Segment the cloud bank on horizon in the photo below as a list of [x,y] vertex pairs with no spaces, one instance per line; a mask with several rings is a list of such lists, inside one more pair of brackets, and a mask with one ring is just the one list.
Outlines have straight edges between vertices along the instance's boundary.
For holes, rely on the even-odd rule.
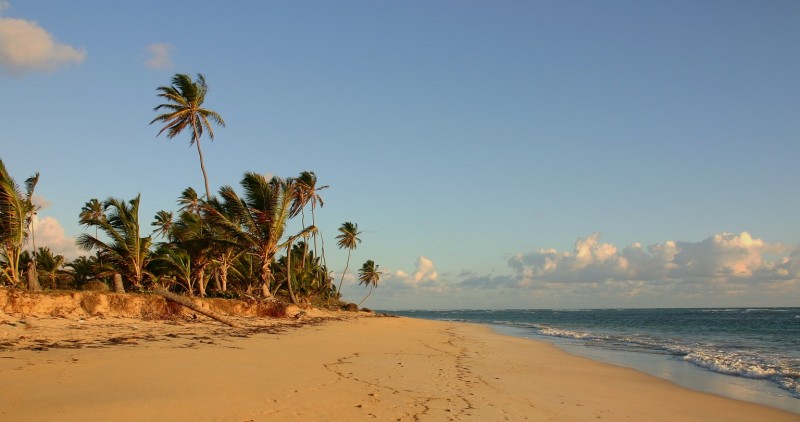
[[[482,275],[467,271],[454,277],[438,275],[432,260],[420,256],[413,275],[397,270],[385,273],[381,285],[387,291],[381,304],[392,309],[407,308],[456,308],[470,305],[470,301],[459,301],[459,297],[485,297],[491,293],[501,306],[539,307],[554,304],[561,306],[700,306],[701,302],[727,306],[738,303],[744,306],[763,297],[793,302],[800,298],[800,245],[771,244],[744,232],[717,234],[698,242],[671,240],[645,247],[637,242],[621,249],[612,244],[601,242],[599,232],[578,239],[572,252],[548,249],[516,254],[506,262],[512,273],[503,275]],[[394,305],[391,298],[402,298]]]
[[[78,49],[66,44],[57,42],[50,33],[33,21],[0,16],[0,72],[14,76],[18,76],[35,71],[51,72],[68,65],[82,63],[85,59],[87,54],[84,49]],[[0,1],[0,14],[9,8],[10,4],[6,1]]]

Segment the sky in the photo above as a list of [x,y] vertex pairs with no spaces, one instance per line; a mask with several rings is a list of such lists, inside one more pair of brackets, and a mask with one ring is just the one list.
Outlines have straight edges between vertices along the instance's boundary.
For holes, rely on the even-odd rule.
[[187,132],[169,141],[154,124],[157,87],[169,84],[174,73],[204,74],[210,89],[204,106],[220,113],[228,125],[215,129],[215,140],[201,139],[212,191],[238,184],[246,170],[289,178],[313,170],[323,186],[324,207],[315,214],[331,269],[340,278],[348,255],[334,245],[338,227],[345,221],[355,222],[363,233],[345,274],[344,299],[359,302],[368,291],[353,278],[363,262],[374,259],[383,273],[378,288],[363,305],[378,309],[800,306],[800,3],[796,1],[383,1],[203,2],[146,0],[130,2],[0,0],[0,157],[18,183],[40,171],[37,200],[42,206],[35,227],[36,242],[71,258],[80,254],[73,242],[85,229],[77,223],[81,207],[92,198],[141,198],[141,219],[149,223],[157,210],[176,210],[176,198],[187,187],[204,190],[198,157]]

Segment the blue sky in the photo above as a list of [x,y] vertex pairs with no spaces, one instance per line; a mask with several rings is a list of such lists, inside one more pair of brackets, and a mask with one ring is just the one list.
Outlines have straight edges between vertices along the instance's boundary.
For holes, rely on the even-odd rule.
[[[228,124],[203,144],[211,188],[237,184],[245,170],[289,177],[310,169],[328,186],[318,218],[332,268],[341,273],[347,255],[333,246],[337,226],[353,220],[363,232],[349,271],[371,258],[385,271],[381,285],[365,305],[386,309],[441,308],[704,306],[800,306],[800,166],[800,4],[795,1],[639,1],[501,2],[473,1],[121,2],[0,0],[0,157],[18,181],[39,170],[41,178],[37,191],[47,205],[40,214],[37,238],[68,255],[75,252],[70,241],[84,230],[76,224],[79,210],[88,199],[142,195],[142,218],[149,222],[157,209],[175,209],[175,199],[187,185],[203,190],[197,155],[185,135],[169,141],[147,123],[155,116],[156,86],[167,85],[174,73],[204,74],[211,88],[205,105],[219,112]],[[347,284],[343,292],[353,301],[366,292],[362,287]]]

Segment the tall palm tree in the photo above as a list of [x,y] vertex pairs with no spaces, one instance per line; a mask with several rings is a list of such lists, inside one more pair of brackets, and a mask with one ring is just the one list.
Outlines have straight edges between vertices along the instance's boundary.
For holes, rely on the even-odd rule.
[[197,80],[193,81],[189,75],[183,74],[177,74],[172,77],[172,85],[157,87],[158,95],[168,101],[155,107],[154,112],[164,108],[167,112],[157,116],[149,124],[163,121],[164,125],[157,135],[167,131],[168,140],[174,137],[188,127],[192,128],[192,134],[189,145],[196,144],[204,180],[207,199],[211,197],[200,141],[201,137],[206,130],[209,138],[213,141],[214,135],[211,121],[224,127],[225,123],[221,116],[216,112],[202,107],[208,91],[208,87],[202,74],[197,74]]
[[2,160],[0,158],[0,257],[6,266],[2,270],[2,277],[15,286],[20,283],[20,272],[19,268],[21,252],[30,231],[33,218],[37,208],[32,202],[33,193],[39,179],[39,173],[25,180],[25,193],[21,192],[16,182],[10,177]]
[[382,272],[378,271],[379,266],[375,264],[372,260],[369,260],[364,263],[359,271],[359,285],[364,285],[370,287],[369,293],[362,300],[358,305],[360,307],[363,302],[371,295],[374,287],[377,287]]
[[339,286],[337,290],[341,297],[341,287],[346,272],[349,266],[349,262],[352,250],[357,249],[357,244],[361,242],[361,239],[356,236],[362,233],[358,231],[358,226],[356,223],[348,222],[343,223],[339,229],[340,234],[335,238],[338,239],[337,246],[341,249],[348,248],[348,255],[346,265],[341,277]]
[[151,236],[141,237],[140,232],[139,214],[140,194],[126,203],[123,199],[109,198],[103,203],[105,213],[103,218],[94,218],[87,221],[86,225],[99,227],[110,240],[105,242],[84,232],[75,243],[81,248],[87,251],[97,249],[127,277],[134,286],[140,287],[147,273],[146,268],[151,259],[150,247],[152,243]]

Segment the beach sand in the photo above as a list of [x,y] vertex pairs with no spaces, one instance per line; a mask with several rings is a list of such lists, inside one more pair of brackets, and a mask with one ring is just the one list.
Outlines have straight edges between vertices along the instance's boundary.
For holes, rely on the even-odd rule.
[[324,315],[330,319],[307,317],[304,324],[287,319],[250,329],[233,329],[209,320],[149,321],[121,318],[27,318],[24,324],[7,315],[0,328],[0,421],[129,421],[152,420],[175,421],[343,421],[364,420],[393,421],[502,420],[571,421],[799,421],[800,415],[689,390],[638,372],[570,355],[547,343],[495,334],[489,327],[468,324],[370,316],[343,312]]

